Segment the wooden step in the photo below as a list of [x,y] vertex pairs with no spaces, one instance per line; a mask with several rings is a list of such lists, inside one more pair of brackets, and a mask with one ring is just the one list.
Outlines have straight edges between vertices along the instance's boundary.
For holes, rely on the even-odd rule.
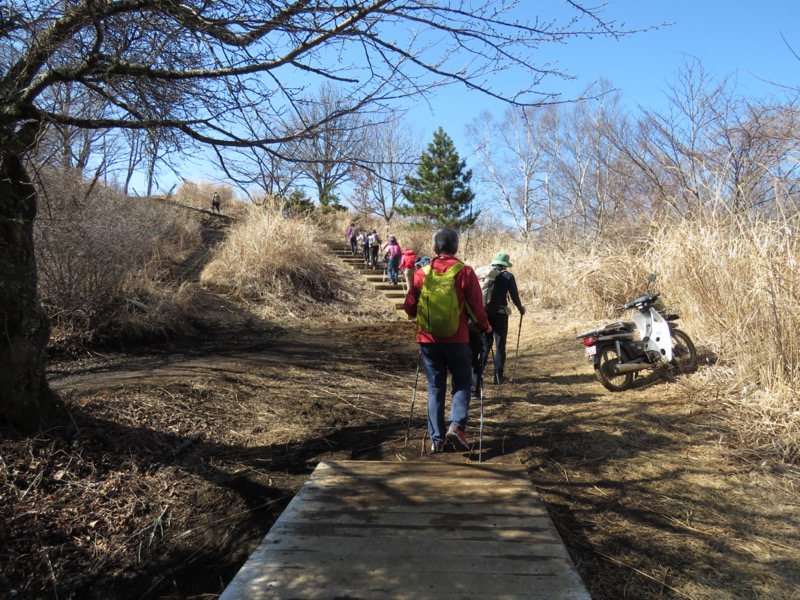
[[322,462],[280,516],[262,542],[223,593],[219,600],[328,600],[336,598],[415,600],[468,599],[475,600],[591,600],[524,466],[475,462],[466,464],[456,454],[457,460],[402,462],[354,461]]

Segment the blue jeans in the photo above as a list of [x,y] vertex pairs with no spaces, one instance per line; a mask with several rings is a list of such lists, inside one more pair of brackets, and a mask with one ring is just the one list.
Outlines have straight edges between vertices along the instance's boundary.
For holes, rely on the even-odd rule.
[[388,270],[388,278],[391,283],[396,284],[398,283],[398,278],[400,259],[401,258],[399,255],[394,257],[389,258],[387,272]]
[[468,343],[421,343],[420,347],[422,364],[424,368],[428,384],[428,429],[431,440],[435,443],[444,441],[447,427],[444,417],[448,374],[452,375],[452,399],[449,422],[457,424],[462,430],[466,427],[472,379],[472,354]]

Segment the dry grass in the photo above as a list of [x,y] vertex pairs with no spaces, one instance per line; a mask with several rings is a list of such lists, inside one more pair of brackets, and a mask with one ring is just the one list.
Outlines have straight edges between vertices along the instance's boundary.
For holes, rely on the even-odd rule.
[[224,215],[236,218],[242,218],[250,205],[237,199],[233,190],[230,186],[204,182],[195,182],[185,181],[175,192],[170,199],[182,205],[201,210],[210,211],[212,197],[215,191],[220,194],[220,212]]
[[749,220],[716,215],[690,222],[670,223],[640,231],[635,241],[617,237],[588,246],[581,243],[537,244],[525,245],[506,240],[475,240],[479,263],[485,262],[493,247],[510,253],[524,303],[558,309],[564,314],[565,336],[573,332],[572,327],[621,317],[612,309],[644,291],[647,272],[659,274],[654,290],[662,292],[671,309],[682,315],[681,325],[693,338],[702,356],[713,357],[715,385],[722,391],[730,435],[725,436],[742,454],[761,460],[768,458],[793,463],[800,461],[800,396],[800,345],[795,334],[800,326],[800,274],[797,219]]
[[246,217],[233,226],[226,240],[213,253],[213,257],[201,274],[200,280],[203,285],[246,302],[258,317],[278,320],[320,318],[349,321],[365,317],[376,317],[375,309],[368,303],[360,302],[359,297],[366,283],[358,282],[356,294],[340,282],[345,278],[353,279],[354,273],[328,256],[330,251],[324,242],[332,236],[321,231],[318,216],[312,215],[306,218],[285,218],[278,207],[253,207],[248,210]]
[[145,198],[127,198],[112,188],[97,186],[91,187],[68,172],[54,171],[42,175],[39,180],[43,207],[37,220],[35,232],[40,294],[48,311],[56,340],[79,336],[92,337],[102,330],[141,330],[138,335],[144,337],[156,333],[174,321],[180,305],[171,301],[173,293],[163,285],[162,270],[179,259],[183,252],[199,240],[198,224],[178,208]]

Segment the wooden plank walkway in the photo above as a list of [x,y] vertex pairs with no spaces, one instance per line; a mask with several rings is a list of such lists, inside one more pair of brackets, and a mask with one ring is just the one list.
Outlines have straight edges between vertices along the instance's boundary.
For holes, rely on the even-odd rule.
[[295,496],[259,546],[222,594],[219,600],[366,600],[370,599],[447,600],[489,599],[496,600],[590,600],[589,596],[523,466],[485,463],[337,461],[320,463],[308,481]]

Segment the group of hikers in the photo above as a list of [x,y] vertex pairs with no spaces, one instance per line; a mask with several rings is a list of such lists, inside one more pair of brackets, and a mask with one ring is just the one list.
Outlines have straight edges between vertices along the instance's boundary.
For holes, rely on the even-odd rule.
[[[376,249],[397,246],[389,261],[390,266],[397,259],[389,280],[396,284],[398,269],[403,269],[408,286],[403,308],[409,318],[416,320],[420,362],[426,375],[428,392],[428,432],[432,442],[431,453],[440,453],[450,448],[465,451],[471,449],[465,434],[471,398],[480,398],[488,356],[493,355],[493,384],[501,385],[508,380],[505,374],[506,348],[511,310],[509,301],[519,310],[520,318],[527,312],[521,302],[515,278],[508,270],[513,266],[508,253],[497,252],[489,265],[474,270],[456,257],[459,245],[459,233],[452,228],[439,228],[432,236],[434,259],[426,257],[417,260],[413,250],[401,251],[394,235],[383,246],[375,230],[366,235],[378,237]],[[351,225],[347,232],[353,254],[357,255],[359,239],[367,231],[355,229],[356,237],[350,237],[355,226]],[[448,377],[451,377],[451,404],[449,418],[445,421],[445,407]],[[366,264],[373,264],[371,251]]]
[[[385,244],[376,230],[359,229],[356,225],[351,223],[345,234],[349,242],[352,256],[363,254],[365,265],[378,269],[379,256],[383,256],[385,261],[388,281],[393,285],[399,285],[399,276],[401,272],[408,283],[414,271],[420,264],[413,249],[402,250],[395,235],[390,235]],[[423,260],[430,260],[425,256]]]

